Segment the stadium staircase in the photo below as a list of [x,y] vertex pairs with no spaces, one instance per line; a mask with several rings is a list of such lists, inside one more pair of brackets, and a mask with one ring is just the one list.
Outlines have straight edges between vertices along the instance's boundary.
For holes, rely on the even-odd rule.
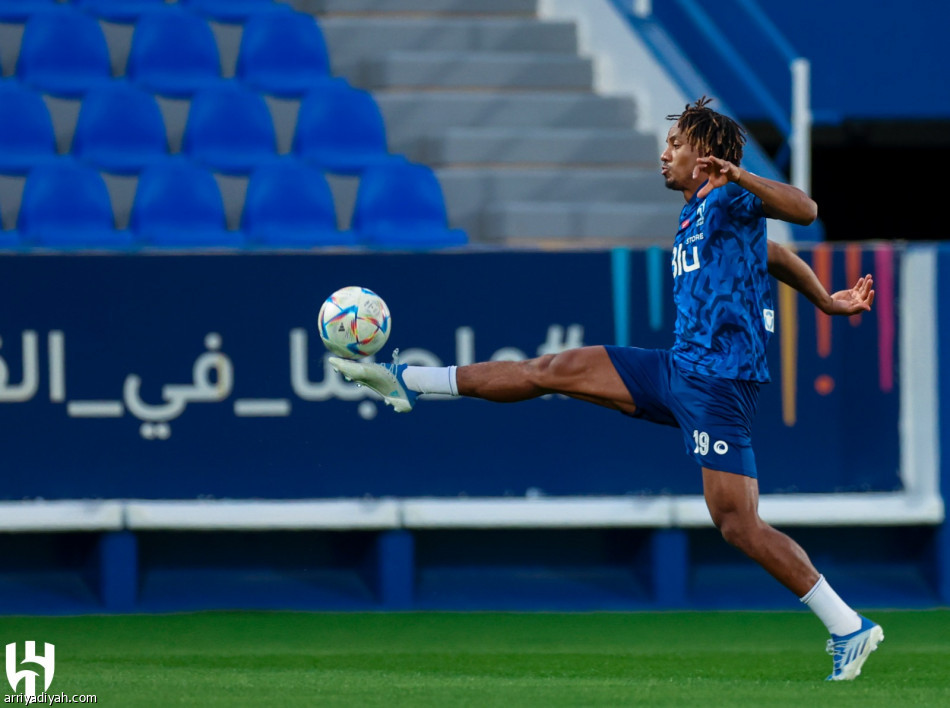
[[[451,223],[468,231],[471,241],[516,244],[583,239],[588,242],[666,243],[683,202],[679,195],[665,190],[658,175],[657,137],[634,130],[636,106],[631,98],[599,96],[593,90],[593,61],[578,54],[577,29],[572,22],[544,21],[537,16],[537,0],[294,0],[294,8],[316,15],[326,38],[334,73],[373,93],[385,117],[390,150],[434,167],[442,185]],[[334,191],[346,198],[346,189],[337,183]]]

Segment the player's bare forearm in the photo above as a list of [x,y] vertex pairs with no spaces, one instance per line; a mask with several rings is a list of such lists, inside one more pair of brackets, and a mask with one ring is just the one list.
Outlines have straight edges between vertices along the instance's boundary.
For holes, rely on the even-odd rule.
[[818,215],[817,203],[801,190],[791,185],[758,176],[742,169],[738,180],[740,185],[761,199],[765,213],[769,217],[800,225],[808,225],[814,222]]
[[728,161],[710,155],[697,158],[693,175],[696,179],[701,173],[707,175],[707,183],[697,192],[700,198],[705,197],[712,189],[723,186],[728,182],[734,182],[760,198],[767,216],[800,225],[810,225],[818,216],[817,204],[801,190],[791,185],[758,176]]
[[826,314],[831,308],[831,297],[814,272],[799,256],[787,248],[775,242],[768,240],[768,268],[770,275],[800,292]]
[[873,287],[873,277],[869,274],[861,277],[852,288],[829,294],[812,269],[796,254],[789,249],[775,242],[768,240],[768,270],[772,276],[803,294],[824,313],[830,315],[852,315],[871,310],[875,294]]

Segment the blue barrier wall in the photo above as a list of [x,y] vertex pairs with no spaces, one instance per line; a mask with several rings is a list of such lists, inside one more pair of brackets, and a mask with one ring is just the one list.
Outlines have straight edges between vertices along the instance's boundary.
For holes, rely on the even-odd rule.
[[[383,359],[398,345],[405,361],[432,365],[529,356],[580,344],[614,343],[663,348],[672,341],[671,280],[666,251],[612,251],[437,254],[27,255],[0,258],[0,358],[0,420],[6,433],[1,516],[18,500],[427,499],[537,499],[618,497],[635,501],[701,494],[698,470],[685,453],[682,433],[557,396],[508,406],[468,400],[424,400],[411,415],[397,415],[329,370],[313,324],[321,300],[347,283],[371,286],[389,302],[394,330]],[[612,608],[790,606],[787,592],[725,545],[711,527],[681,518],[682,528],[668,528],[670,519],[640,528],[561,527],[551,522],[516,529],[408,528],[251,532],[177,529],[1,535],[0,607],[10,612],[150,611],[209,607],[386,608]],[[860,273],[875,272],[879,295],[873,315],[829,320],[802,298],[776,288],[777,326],[769,351],[773,383],[763,388],[754,433],[763,494],[917,493],[908,475],[902,430],[908,425],[900,336],[903,251],[873,244],[802,252],[831,290],[842,288]],[[872,515],[833,529],[826,518],[794,533],[858,603],[930,606],[946,598],[947,530],[911,516],[877,529]],[[908,299],[928,313],[931,303],[908,285]]]
[[899,4],[878,2],[826,2],[811,0],[789,3],[778,0],[757,0],[763,9],[804,56],[812,61],[813,110],[818,123],[833,123],[843,119],[874,120],[925,120],[950,117],[950,92],[945,90],[950,76],[940,48],[944,30],[950,23],[950,5],[932,0],[913,0]]
[[[529,488],[548,495],[699,493],[699,479],[679,431],[654,426],[560,397],[509,406],[458,400],[427,402],[409,416],[394,416],[329,370],[313,323],[322,298],[344,284],[369,284],[387,300],[393,313],[393,334],[382,358],[400,345],[404,362],[446,364],[502,357],[522,358],[566,346],[619,342],[661,348],[671,343],[670,275],[665,252],[630,252],[344,256],[28,256],[0,260],[0,298],[16,305],[0,314],[7,387],[23,379],[24,367],[36,369],[34,389],[0,405],[0,421],[13,442],[5,449],[6,468],[24,472],[4,480],[1,498],[279,498],[446,495],[523,496]],[[899,381],[882,386],[879,355],[879,319],[866,316],[857,327],[844,320],[826,321],[828,357],[819,353],[816,311],[802,299],[795,329],[798,345],[794,423],[783,424],[783,385],[764,386],[755,431],[763,491],[900,490],[897,437]],[[770,367],[777,382],[783,374],[781,326],[771,347]],[[855,421],[849,412],[853,400],[881,412],[870,421]],[[845,283],[844,252],[828,253],[835,283]],[[873,269],[873,250],[861,255],[861,272]],[[854,446],[859,437],[876,441],[873,446]]]
[[[942,33],[950,23],[950,6],[931,0],[912,0],[904,3],[830,2],[807,0],[791,3],[780,0],[753,0],[797,52],[811,62],[812,111],[817,124],[837,124],[844,120],[926,120],[950,118],[950,92],[945,90],[950,76],[941,55]],[[788,66],[747,12],[748,0],[727,0],[709,5],[688,0],[652,3],[655,14],[695,65],[743,121],[770,119],[761,101],[745,89],[748,77],[738,73],[720,56],[721,49],[705,30],[711,25],[734,46],[758,80],[771,89],[771,99],[789,111],[791,106],[791,85]]]

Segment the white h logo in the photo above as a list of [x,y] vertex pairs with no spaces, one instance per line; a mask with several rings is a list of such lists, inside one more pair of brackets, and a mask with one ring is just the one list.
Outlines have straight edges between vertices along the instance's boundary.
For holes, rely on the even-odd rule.
[[[16,672],[17,664],[16,656],[17,652],[16,643],[6,644],[6,670],[8,681],[15,692],[20,681],[24,679],[24,696],[35,697],[37,672],[27,669]],[[44,691],[48,690],[53,678],[55,666],[55,646],[49,642],[44,644],[45,655],[36,655],[36,643],[32,641],[25,641],[25,655],[22,663],[33,663],[42,666],[44,670],[44,680],[45,684]]]

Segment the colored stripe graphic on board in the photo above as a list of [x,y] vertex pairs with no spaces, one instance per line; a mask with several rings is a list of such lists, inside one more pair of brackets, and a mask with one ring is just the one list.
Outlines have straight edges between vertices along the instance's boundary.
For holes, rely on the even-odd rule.
[[611,250],[611,277],[614,314],[615,344],[619,346],[629,346],[630,338],[630,263],[631,257],[630,250],[626,248],[616,248]]
[[665,292],[664,281],[665,270],[668,266],[666,262],[666,250],[656,246],[651,246],[647,252],[647,271],[649,315],[649,323],[652,330],[657,331],[663,328],[663,304]]
[[[820,282],[827,292],[832,293],[832,252],[829,246],[825,244],[817,244],[813,250],[813,268]],[[816,332],[817,352],[820,358],[826,358],[830,355],[832,347],[832,318],[816,307]]]
[[[859,244],[852,243],[845,246],[846,287],[852,287],[863,274],[862,265],[863,250]],[[861,321],[861,314],[856,314],[849,317],[849,321],[852,326],[858,326]]]
[[895,313],[894,288],[894,250],[889,244],[881,244],[875,248],[875,307],[877,311],[878,323],[879,380],[881,391],[888,392],[894,388]]
[[779,283],[778,292],[781,341],[781,369],[782,409],[783,421],[788,426],[794,426],[797,418],[796,399],[798,329],[797,304],[798,292],[783,283]]

